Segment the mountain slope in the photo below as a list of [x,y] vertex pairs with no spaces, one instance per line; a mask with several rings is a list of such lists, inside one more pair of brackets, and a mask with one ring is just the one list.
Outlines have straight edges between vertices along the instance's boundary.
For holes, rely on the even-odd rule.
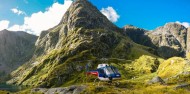
[[[186,49],[187,33],[187,28],[177,23],[167,23],[167,24],[152,31],[146,32],[142,32],[146,30],[140,29],[136,29],[134,28],[132,29],[133,33],[129,32],[129,27],[124,27],[124,31],[128,33],[126,34],[130,36],[129,37],[137,43],[147,46],[151,47],[157,50],[157,54],[162,57],[165,58],[169,58],[173,56],[185,56]],[[138,35],[136,34],[140,34],[139,37],[136,36]],[[135,39],[133,38],[136,37],[138,37]],[[139,31],[140,30],[142,31]],[[139,33],[140,32],[142,33]],[[137,39],[139,40],[136,40]]]
[[150,32],[147,30],[142,29],[134,26],[132,25],[126,25],[123,29],[123,34],[126,36],[130,37],[130,39],[131,39],[136,43],[147,46],[147,47],[156,48],[156,45],[154,45],[149,37],[149,36],[146,35],[146,33]]
[[0,31],[0,63],[0,72],[3,73],[7,74],[11,72],[27,61],[31,58],[34,51],[34,44],[37,39],[37,36],[31,35],[21,31],[16,32],[6,31],[8,30],[4,30]]
[[64,85],[69,85],[75,83],[79,83],[83,82],[83,78],[85,77],[85,68],[86,64],[90,64],[92,69],[96,67],[100,63],[114,63],[113,57],[115,61],[123,60],[133,60],[139,57],[144,54],[153,56],[154,51],[150,48],[136,44],[127,37],[121,34],[122,30],[117,27],[108,20],[104,15],[100,13],[98,9],[86,0],[76,0],[70,7],[59,24],[53,28],[42,32],[38,39],[36,43],[36,48],[35,53],[32,59],[26,64],[22,66],[12,73],[13,79],[8,82],[12,83],[24,85],[44,87],[48,87]]

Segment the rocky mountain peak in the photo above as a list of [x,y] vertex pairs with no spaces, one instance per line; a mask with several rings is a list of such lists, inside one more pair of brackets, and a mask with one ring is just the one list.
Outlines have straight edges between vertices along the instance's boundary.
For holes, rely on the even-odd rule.
[[183,25],[176,23],[166,23],[168,24],[163,25],[165,26],[159,27],[151,32],[147,32],[148,37],[151,39],[152,43],[158,47],[159,49],[158,48],[158,53],[160,56],[168,58],[174,56],[183,56],[185,55],[186,45],[187,31],[187,27],[186,29]]
[[7,31],[9,30],[5,29],[0,32],[3,32]]
[[178,29],[182,28],[182,29],[186,28],[182,25],[178,23],[172,22],[165,24],[165,26],[163,27],[168,28],[180,28]]
[[132,25],[127,25],[122,28],[126,29],[130,28],[133,29],[134,27],[134,29],[138,28]]
[[171,34],[180,33],[178,34],[183,33],[183,30],[187,31],[186,30],[186,28],[182,25],[177,23],[171,22],[169,23],[167,23],[163,26],[157,28],[153,31],[158,31],[153,33],[156,34],[162,34],[162,33],[164,34],[168,34],[173,33]]
[[99,28],[112,29],[117,27],[109,21],[100,11],[87,0],[77,0],[75,1],[74,1],[68,10],[65,14],[60,23],[61,24],[65,24],[69,25],[66,27],[70,30],[76,27],[82,27],[88,29],[95,29]]
[[127,25],[123,27],[125,33],[126,33],[134,32],[143,34],[148,31],[134,26],[132,25]]
[[173,56],[185,56],[185,54],[187,47],[189,50],[188,43],[188,34],[187,28],[186,28],[182,25],[178,23],[170,22],[171,23],[167,23],[163,26],[159,27],[152,31],[149,31],[138,28],[134,26],[130,26],[130,25],[124,27],[124,33],[130,37],[133,41],[142,45],[143,45],[154,48],[157,50],[157,54],[162,57],[165,58],[169,58]]
[[[5,29],[1,31],[0,30],[1,37],[5,37],[3,36],[10,34],[11,32]],[[13,31],[12,33],[14,33]]]
[[[74,43],[72,43],[72,45],[68,42],[72,42],[74,40],[78,40],[79,38],[83,40],[84,40],[84,36],[85,37],[89,39],[85,39],[89,41],[96,38],[98,36],[102,34],[100,33],[106,33],[103,35],[107,35],[107,34],[112,32],[113,31],[119,31],[121,30],[117,27],[111,22],[94,6],[87,0],[78,0],[74,1],[66,12],[58,25],[46,31],[43,31],[40,35],[36,43],[36,45],[38,49],[36,52],[37,52],[37,55],[42,55],[40,54],[46,53],[56,48],[57,49],[63,48],[63,46],[64,46],[68,43],[69,46],[73,46],[69,48],[73,48]],[[101,32],[101,31],[105,31],[106,32]],[[90,36],[92,38],[90,39],[89,38]],[[99,32],[98,34],[97,36],[97,32]]]

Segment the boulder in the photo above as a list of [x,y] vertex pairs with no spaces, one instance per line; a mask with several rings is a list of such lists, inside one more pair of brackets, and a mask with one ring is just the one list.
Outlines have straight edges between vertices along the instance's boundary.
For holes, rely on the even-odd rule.
[[147,83],[149,84],[153,84],[157,83],[164,84],[165,82],[164,81],[161,77],[157,76],[153,78]]
[[186,83],[178,85],[175,87],[174,88],[175,90],[180,89],[185,89],[190,90],[190,84]]

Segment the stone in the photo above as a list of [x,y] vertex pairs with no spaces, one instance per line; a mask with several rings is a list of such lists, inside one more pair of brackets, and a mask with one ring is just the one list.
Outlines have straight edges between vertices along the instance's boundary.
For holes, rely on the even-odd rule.
[[157,76],[153,78],[147,83],[149,84],[153,84],[157,83],[164,84],[165,82],[164,81],[161,77]]
[[174,88],[175,90],[180,89],[185,89],[190,90],[190,84],[186,83],[178,85],[175,87]]
[[44,88],[35,88],[31,90],[31,93],[39,92],[43,93],[48,91],[48,89]]
[[31,90],[31,93],[37,93],[41,92],[39,93],[50,94],[79,94],[86,89],[87,86],[83,85],[79,86],[73,85],[74,86],[65,87],[61,88],[63,87],[55,88],[48,88],[50,89],[44,88],[35,88]]

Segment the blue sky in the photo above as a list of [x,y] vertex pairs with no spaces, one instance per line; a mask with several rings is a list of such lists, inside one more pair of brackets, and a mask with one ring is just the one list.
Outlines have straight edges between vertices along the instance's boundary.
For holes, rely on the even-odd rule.
[[120,16],[120,17],[116,23],[117,26],[122,27],[127,24],[132,24],[132,25],[147,29],[151,30],[157,28],[155,27],[161,26],[168,22],[174,22],[178,21],[183,22],[190,22],[190,0],[101,0],[101,2],[97,2],[97,0],[91,0],[93,3],[94,4],[100,9],[103,7],[112,6],[117,12]]
[[[170,22],[174,22],[178,21],[182,23],[184,22],[189,25],[190,19],[190,0],[89,0],[100,10],[103,8],[107,9],[105,8],[111,7],[116,13],[119,18],[118,17],[116,22],[115,20],[114,22],[117,26],[122,27],[128,24],[130,24],[138,27],[143,28],[150,30],[152,30],[159,26],[163,26],[165,23]],[[9,28],[15,25],[20,28],[21,25],[23,29],[27,27],[22,24],[30,23],[28,24],[34,24],[29,22],[30,21],[34,21],[32,20],[36,17],[33,14],[39,15],[49,11],[51,9],[47,9],[52,7],[52,11],[56,9],[59,9],[55,6],[60,6],[59,8],[64,8],[59,11],[51,13],[61,13],[67,11],[64,9],[66,6],[67,8],[70,3],[65,4],[66,1],[72,1],[70,0],[58,0],[0,0],[0,22],[3,21],[7,21],[8,23],[8,27],[4,27]],[[34,26],[30,26],[30,30],[41,30]],[[17,9],[17,11],[13,12],[13,9]],[[30,20],[25,20],[25,18],[27,18]],[[44,29],[48,28],[44,26]],[[60,7],[62,6],[60,5],[66,5],[64,6]],[[52,23],[51,25],[48,26],[52,26]],[[58,20],[60,19],[55,19]]]

